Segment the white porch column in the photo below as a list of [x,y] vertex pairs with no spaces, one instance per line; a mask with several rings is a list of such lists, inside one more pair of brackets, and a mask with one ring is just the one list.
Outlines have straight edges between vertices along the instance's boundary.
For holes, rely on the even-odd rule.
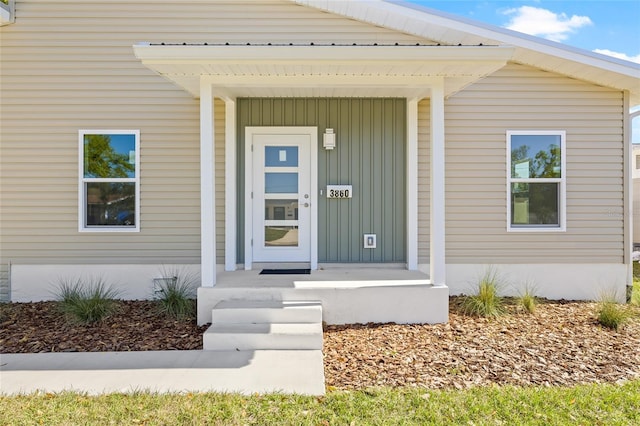
[[419,99],[407,99],[407,156],[406,158],[407,164],[406,174],[407,184],[407,270],[418,270],[418,103]]
[[201,212],[201,287],[213,287],[216,282],[215,220],[215,185],[214,130],[214,102],[212,85],[202,76],[200,82],[200,136]]
[[430,109],[430,195],[430,279],[434,285],[444,285],[446,268],[445,259],[445,134],[444,111],[444,81],[442,80],[431,88]]
[[236,176],[236,106],[235,99],[225,99],[225,271],[235,271],[237,262],[236,251],[237,226],[236,201],[237,203]]

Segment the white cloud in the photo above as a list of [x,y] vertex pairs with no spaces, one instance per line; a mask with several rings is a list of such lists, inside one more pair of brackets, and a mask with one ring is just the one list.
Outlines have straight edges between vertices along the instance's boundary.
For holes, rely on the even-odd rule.
[[511,16],[510,21],[504,26],[509,29],[559,42],[566,40],[571,33],[582,27],[594,24],[588,16],[580,16],[574,15],[569,17],[564,13],[555,13],[546,9],[528,6],[520,6],[522,7],[505,10],[503,14]]
[[635,56],[630,56],[624,53],[615,52],[610,50],[604,49],[595,49],[594,52],[597,53],[614,57],[620,59],[633,62],[640,63],[640,54]]

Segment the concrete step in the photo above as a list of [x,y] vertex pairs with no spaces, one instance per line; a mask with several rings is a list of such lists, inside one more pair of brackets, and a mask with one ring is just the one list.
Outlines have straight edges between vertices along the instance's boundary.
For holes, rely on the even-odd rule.
[[320,301],[271,301],[267,300],[263,301],[249,300],[226,300],[217,303],[212,311],[212,323],[218,324],[223,323],[322,323],[322,306]]
[[323,341],[322,324],[318,323],[213,323],[203,335],[203,349],[219,351],[224,350],[321,350]]

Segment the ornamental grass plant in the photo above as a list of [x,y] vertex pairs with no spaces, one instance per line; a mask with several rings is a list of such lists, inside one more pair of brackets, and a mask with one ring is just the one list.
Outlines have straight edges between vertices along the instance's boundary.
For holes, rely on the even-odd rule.
[[57,299],[60,303],[60,309],[70,321],[82,324],[92,324],[100,322],[117,310],[117,299],[120,294],[113,286],[100,277],[96,277],[87,279],[79,278],[74,279],[64,278],[59,280],[55,294]]
[[495,269],[488,269],[479,280],[473,294],[464,297],[462,303],[463,312],[467,315],[474,316],[492,318],[496,318],[504,313],[503,299],[499,296],[499,292],[502,287],[502,283],[498,273]]
[[167,315],[177,319],[184,319],[193,317],[196,311],[195,292],[198,282],[198,278],[197,274],[187,271],[183,268],[173,267],[163,267],[161,271],[163,277],[156,281],[156,285],[155,296],[158,301],[160,310]]
[[628,312],[618,303],[611,301],[604,301],[600,303],[597,316],[599,323],[603,326],[617,331],[625,323],[629,317]]
[[598,323],[607,328],[608,328],[618,331],[622,326],[630,317],[630,313],[626,306],[617,302],[618,298],[614,291],[603,291],[600,297],[598,305],[597,316]]
[[532,285],[528,284],[525,286],[517,300],[518,305],[523,308],[526,312],[530,314],[534,314],[539,302],[536,296]]

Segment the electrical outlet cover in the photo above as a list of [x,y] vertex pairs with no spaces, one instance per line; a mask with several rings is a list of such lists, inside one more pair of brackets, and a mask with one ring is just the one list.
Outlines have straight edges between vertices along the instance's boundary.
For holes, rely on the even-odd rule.
[[364,234],[364,246],[365,250],[367,248],[372,249],[376,248],[376,242],[377,244],[376,238],[376,234]]

